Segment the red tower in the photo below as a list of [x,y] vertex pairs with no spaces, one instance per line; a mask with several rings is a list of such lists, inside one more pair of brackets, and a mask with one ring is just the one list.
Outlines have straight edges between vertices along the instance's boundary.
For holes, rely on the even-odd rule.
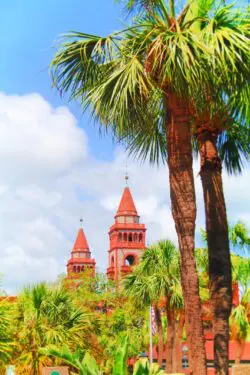
[[130,191],[128,187],[125,187],[115,219],[115,223],[110,228],[109,235],[110,239],[109,258],[109,263],[107,271],[108,278],[114,280],[118,283],[122,276],[131,271],[131,266],[137,264],[145,248],[145,235],[146,229],[144,224],[140,224],[139,217]]
[[82,272],[87,269],[92,269],[95,274],[95,259],[91,258],[91,253],[85,236],[84,232],[82,228],[80,228],[78,232],[76,240],[71,253],[71,257],[68,262],[67,265],[67,272],[68,276],[72,276],[74,273],[78,273]]

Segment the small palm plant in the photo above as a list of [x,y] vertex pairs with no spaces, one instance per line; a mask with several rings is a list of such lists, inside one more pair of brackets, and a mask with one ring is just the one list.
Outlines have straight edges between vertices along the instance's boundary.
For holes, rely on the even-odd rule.
[[230,317],[230,335],[232,340],[236,340],[238,344],[238,348],[237,350],[235,363],[238,364],[240,363],[242,354],[243,352],[245,343],[247,338],[250,333],[249,320],[248,318],[250,313],[250,287],[245,292],[245,293],[242,297],[239,305],[235,308],[233,310]]
[[[46,349],[42,349],[41,353],[47,356],[51,356],[56,358],[60,360],[64,363],[69,365],[74,369],[79,371],[79,375],[102,375],[102,372],[97,363],[93,357],[87,353],[83,355],[77,352],[73,354],[68,347],[64,346],[61,350],[54,347],[51,347]],[[128,344],[128,338],[124,337],[119,348],[117,350],[115,357],[112,374],[115,375],[127,375]],[[133,371],[133,375],[163,375],[164,371],[160,370],[156,364],[150,365],[148,360],[142,360],[137,361]]]

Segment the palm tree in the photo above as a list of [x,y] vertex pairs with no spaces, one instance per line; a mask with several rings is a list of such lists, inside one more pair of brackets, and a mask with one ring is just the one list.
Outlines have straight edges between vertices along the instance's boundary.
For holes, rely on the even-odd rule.
[[[163,341],[163,335],[161,317],[161,311],[159,302],[163,303],[167,319],[167,333],[166,354],[167,372],[172,372],[176,370],[178,360],[176,360],[176,352],[175,350],[179,343],[176,342],[177,332],[177,320],[180,318],[183,307],[182,293],[180,285],[179,253],[172,242],[167,240],[165,241],[160,241],[155,245],[150,247],[145,251],[139,264],[132,274],[127,276],[124,280],[124,286],[126,291],[133,299],[135,304],[139,307],[148,306],[152,303],[154,307],[159,338],[158,347],[159,345],[159,355],[158,362],[161,367],[162,363]],[[181,339],[180,333],[177,338]]]
[[77,343],[79,348],[90,327],[89,321],[85,314],[75,306],[67,291],[64,290],[59,287],[53,288],[48,288],[47,285],[42,283],[31,287],[25,288],[23,293],[18,299],[14,321],[16,328],[15,335],[18,346],[15,355],[17,366],[24,366],[27,372],[30,371],[33,375],[40,374],[41,365],[48,363],[48,359],[41,354],[40,349],[50,344],[59,345],[66,343],[70,345]]
[[[164,160],[168,158],[170,189],[173,216],[177,231],[181,256],[181,274],[185,305],[185,318],[189,333],[189,347],[193,354],[190,364],[193,371],[202,374],[206,373],[204,341],[202,328],[198,278],[195,267],[194,250],[194,238],[196,210],[192,163],[191,126],[191,117],[196,123],[196,136],[203,163],[201,175],[203,183],[209,241],[211,294],[214,304],[214,323],[216,342],[215,351],[217,373],[226,373],[228,364],[227,348],[228,336],[228,319],[231,307],[231,276],[227,230],[225,226],[226,213],[219,167],[210,191],[207,186],[212,174],[206,170],[212,159],[220,161],[214,156],[215,150],[210,156],[204,151],[208,143],[213,145],[219,136],[211,139],[210,126],[205,127],[204,119],[208,120],[214,131],[214,117],[205,109],[216,94],[216,102],[221,103],[223,98],[229,97],[232,107],[235,102],[230,96],[238,83],[236,78],[237,67],[244,65],[243,73],[248,72],[247,67],[242,61],[248,61],[248,39],[244,36],[248,32],[245,20],[237,16],[227,7],[223,7],[210,18],[208,17],[215,1],[198,0],[189,4],[176,16],[173,0],[169,2],[169,10],[163,0],[132,0],[128,2],[130,9],[142,5],[143,11],[135,19],[131,27],[103,38],[81,33],[70,33],[52,63],[54,83],[62,93],[70,91],[72,99],[80,99],[84,108],[91,108],[94,117],[119,139],[126,139],[129,148],[143,158],[148,154],[151,161],[158,160],[162,154]],[[229,138],[231,132],[227,131],[219,137],[222,153],[226,142],[224,134]],[[228,305],[223,311],[216,304],[217,299]],[[212,241],[211,233],[215,233],[220,244],[219,252],[216,240]],[[218,185],[218,195],[214,194],[215,181]],[[215,257],[220,268],[213,267]],[[213,210],[218,199],[218,211]],[[234,81],[227,79],[230,75],[234,76]],[[214,198],[212,204],[209,196]],[[200,114],[199,108],[205,112]],[[198,14],[202,10],[202,17]],[[201,364],[198,370],[197,363]]]
[[235,251],[238,247],[241,251],[243,250],[246,254],[250,249],[250,234],[248,229],[246,225],[243,221],[239,220],[238,221],[234,226],[229,226],[230,241],[234,247]]
[[247,338],[250,333],[249,322],[248,318],[250,313],[250,287],[245,292],[245,293],[241,298],[240,304],[235,308],[233,310],[230,317],[230,329],[231,339],[238,341],[238,350],[237,350],[235,363],[240,365],[241,356],[243,352],[245,343]]

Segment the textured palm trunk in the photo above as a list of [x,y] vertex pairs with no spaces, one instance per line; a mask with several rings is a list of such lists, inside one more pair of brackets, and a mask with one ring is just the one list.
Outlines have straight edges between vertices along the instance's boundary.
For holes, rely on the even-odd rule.
[[163,329],[162,325],[161,314],[160,310],[157,305],[154,306],[156,325],[157,325],[158,337],[158,363],[160,367],[162,367],[163,357]]
[[172,312],[167,308],[167,333],[166,352],[166,372],[168,373],[172,373],[173,371],[173,360],[175,332],[175,320]]
[[217,144],[218,130],[209,129],[205,124],[201,124],[204,125],[197,128],[197,138],[199,143],[200,161],[200,173],[203,189],[205,207],[207,239],[209,260],[209,276],[210,282],[209,284],[213,324],[214,342],[214,361],[216,374],[224,375],[228,374],[229,317],[232,305],[232,287],[231,268],[226,209],[223,190],[221,161],[218,155],[217,148]]
[[193,161],[192,157],[191,132],[189,121],[189,112],[187,106],[172,93],[165,96],[167,112],[167,141],[170,190],[172,208],[172,212],[178,237],[179,247],[181,255],[181,279],[184,298],[185,312],[185,320],[188,333],[189,358],[190,374],[199,375],[206,375],[206,368],[205,343],[202,324],[201,311],[201,304],[199,296],[199,285],[194,254],[194,238],[195,232],[196,210],[194,181],[192,165]]

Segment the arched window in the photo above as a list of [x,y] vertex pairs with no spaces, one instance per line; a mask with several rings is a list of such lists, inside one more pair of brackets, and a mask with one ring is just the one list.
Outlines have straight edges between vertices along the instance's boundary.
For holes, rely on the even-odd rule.
[[130,242],[132,242],[133,241],[132,234],[133,233],[129,233],[128,240]]
[[73,271],[75,274],[76,270],[76,266],[73,266]]
[[128,255],[125,259],[125,265],[130,266],[134,265],[135,263],[135,256],[134,256],[130,254],[131,255]]
[[77,269],[77,273],[80,273],[80,266],[78,266]]
[[118,239],[120,243],[122,240],[122,233],[119,233]]
[[111,259],[111,266],[114,266],[114,256],[112,256]]
[[127,242],[127,233],[124,233],[124,242]]
[[84,266],[81,267],[81,272],[85,271],[84,270]]
[[140,232],[139,237],[139,242],[142,242],[142,234]]
[[134,242],[137,242],[138,241],[138,237],[136,232],[134,235]]

